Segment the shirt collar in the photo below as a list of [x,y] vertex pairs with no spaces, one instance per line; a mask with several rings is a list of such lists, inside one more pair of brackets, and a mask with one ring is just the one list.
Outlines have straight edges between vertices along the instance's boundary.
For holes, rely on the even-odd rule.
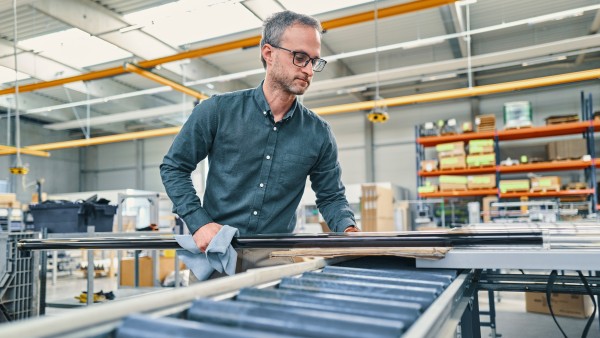
[[[270,107],[264,95],[263,89],[264,79],[258,87],[254,89],[253,96],[258,107],[262,112],[267,112],[272,115]],[[299,107],[298,103],[298,99],[296,98],[293,103],[288,112],[283,116],[283,121],[290,119],[294,114],[294,113]]]

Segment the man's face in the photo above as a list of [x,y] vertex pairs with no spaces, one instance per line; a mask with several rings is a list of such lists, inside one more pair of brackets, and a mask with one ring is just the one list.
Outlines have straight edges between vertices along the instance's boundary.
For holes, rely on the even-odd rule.
[[[273,81],[282,89],[290,94],[299,95],[303,95],[308,88],[312,80],[314,74],[311,61],[304,67],[295,66],[293,62],[293,53],[285,50],[273,47],[273,62],[269,71]],[[312,58],[320,57],[320,35],[314,28],[297,24],[288,28],[283,35],[279,46],[293,51],[305,53]]]

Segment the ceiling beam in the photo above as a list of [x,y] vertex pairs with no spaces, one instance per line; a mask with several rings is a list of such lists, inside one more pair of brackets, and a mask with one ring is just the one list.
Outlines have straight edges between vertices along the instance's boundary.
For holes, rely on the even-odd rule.
[[[206,47],[183,52],[174,55],[148,60],[138,62],[139,66],[145,68],[151,68],[165,63],[183,60],[190,58],[196,58],[212,54],[240,48],[246,48],[258,45],[260,41],[260,35],[247,38],[228,42]],[[119,75],[127,72],[121,67],[114,67],[74,76],[43,82],[25,85],[19,87],[19,92],[28,92],[41,89],[78,81],[86,81]],[[377,17],[382,18],[433,8],[455,2],[457,0],[418,0],[380,9]],[[323,29],[327,30],[374,20],[374,11],[368,11],[360,13],[322,22]],[[0,90],[0,95],[11,94],[15,92],[15,88],[12,87]]]
[[126,71],[134,73],[156,82],[170,87],[176,90],[196,98],[199,99],[204,99],[208,98],[208,96],[195,90],[169,79],[142,68],[130,63],[126,63],[124,67]]
[[[596,34],[600,29],[600,11],[599,9],[596,13],[592,23],[590,27],[589,34],[592,35]],[[583,62],[585,57],[585,53],[578,56],[575,61],[575,65],[579,65]]]

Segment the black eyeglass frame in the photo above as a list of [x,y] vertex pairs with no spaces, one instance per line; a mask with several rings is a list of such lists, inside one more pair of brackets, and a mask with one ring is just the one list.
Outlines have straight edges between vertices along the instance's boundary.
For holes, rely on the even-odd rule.
[[[327,61],[321,58],[314,58],[310,57],[307,53],[298,51],[294,51],[283,47],[272,44],[268,44],[275,48],[287,51],[291,53],[293,57],[291,62],[296,66],[302,68],[307,66],[310,61],[313,71],[317,72],[321,72],[327,64]],[[298,54],[305,56],[308,58],[303,65],[296,64],[296,55]]]

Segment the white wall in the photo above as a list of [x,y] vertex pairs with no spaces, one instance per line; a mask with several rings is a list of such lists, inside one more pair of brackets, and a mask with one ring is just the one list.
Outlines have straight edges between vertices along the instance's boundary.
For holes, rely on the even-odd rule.
[[[79,149],[64,149],[50,152],[52,157],[46,158],[22,155],[22,164],[30,169],[26,176],[17,176],[9,174],[9,168],[17,164],[16,156],[0,156],[0,180],[10,180],[10,190],[17,193],[17,198],[23,202],[30,202],[31,194],[35,190],[35,186],[27,186],[39,179],[44,179],[43,191],[51,193],[57,193],[75,191],[79,191]],[[68,133],[51,131],[35,124],[21,120],[21,146],[68,140]],[[7,145],[7,128],[6,119],[0,119],[0,144]],[[14,137],[14,127],[11,133]]]

